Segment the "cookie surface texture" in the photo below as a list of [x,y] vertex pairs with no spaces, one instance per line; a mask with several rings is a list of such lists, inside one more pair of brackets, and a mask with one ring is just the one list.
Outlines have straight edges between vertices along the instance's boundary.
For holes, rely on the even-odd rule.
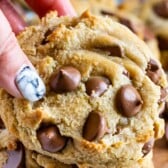
[[144,42],[134,35],[130,30],[109,18],[97,17],[85,13],[78,18],[63,17],[59,18],[55,13],[50,13],[43,19],[39,25],[28,28],[17,37],[21,47],[28,57],[32,62],[45,83],[47,91],[44,98],[36,102],[30,102],[24,99],[13,98],[2,89],[0,91],[0,113],[3,120],[9,131],[19,139],[24,145],[28,149],[55,159],[66,164],[71,164],[84,165],[85,167],[108,168],[128,168],[133,167],[142,168],[145,161],[151,161],[152,149],[154,141],[162,136],[164,132],[164,124],[163,120],[159,118],[159,111],[164,104],[165,97],[161,96],[161,90],[167,87],[166,77],[158,61],[154,59],[152,54]]

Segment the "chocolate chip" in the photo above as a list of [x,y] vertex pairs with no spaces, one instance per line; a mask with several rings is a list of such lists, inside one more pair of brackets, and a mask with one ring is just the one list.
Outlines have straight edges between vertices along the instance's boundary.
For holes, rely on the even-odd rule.
[[159,102],[165,102],[167,98],[168,94],[168,88],[162,88],[161,90],[161,94]]
[[138,33],[138,29],[137,25],[130,20],[131,19],[124,18],[114,13],[107,11],[102,10],[101,13],[103,15],[108,15],[109,16],[118,18],[119,22],[124,25],[128,28],[134,33],[137,34]]
[[69,66],[65,66],[61,68],[60,68],[57,74],[52,77],[51,82],[50,84],[52,89],[56,92],[58,93],[69,92],[75,90],[78,86],[80,82],[81,78],[81,74],[80,73],[76,68]]
[[138,32],[136,24],[135,24],[130,20],[126,18],[124,18],[114,13],[108,11],[102,10],[101,13],[103,15],[108,15],[109,16],[118,18],[120,23],[124,25],[130,29],[130,30],[136,34]]
[[102,51],[107,51],[110,53],[107,55],[112,56],[123,57],[124,56],[124,52],[122,48],[121,47],[117,45],[112,45],[114,46],[109,46],[101,48],[104,50]]
[[151,151],[154,145],[154,139],[153,138],[151,139],[147,142],[145,143],[142,149],[142,152],[144,155],[145,156]]
[[89,79],[88,80],[86,83],[86,92],[89,96],[96,97],[101,96],[108,88],[108,84],[109,86],[110,82],[107,78],[98,76],[93,76],[95,77],[92,77]]
[[104,15],[112,16],[116,16],[116,14],[108,11],[102,10],[101,9],[101,14]]
[[3,166],[2,168],[22,168],[26,167],[24,165],[24,159],[25,161],[24,157],[25,153],[24,155],[24,148],[22,144],[20,143],[18,143],[18,146],[16,150],[9,150],[7,151],[8,157],[7,161],[6,162]]
[[153,11],[159,16],[166,19],[168,18],[168,0],[164,0],[160,2],[155,4],[153,7]]
[[44,37],[44,38],[41,43],[43,45],[45,45],[47,43],[48,43],[47,37],[53,32],[53,31],[49,29],[45,32]]
[[113,47],[112,45],[110,49],[109,47],[109,52],[110,52],[109,56],[112,56],[123,57],[124,53],[123,49],[119,46],[115,45]]
[[119,17],[119,22],[129,28],[133,33],[137,34],[138,30],[136,29],[138,29],[136,24],[134,23],[130,20],[125,18]]
[[108,52],[108,56],[123,57],[124,55],[124,49],[121,47],[117,45],[113,45],[109,46],[99,46],[94,48],[98,49],[102,49],[100,50]]
[[146,72],[148,77],[156,84],[158,83],[161,77],[161,70],[156,61],[152,59],[151,58],[148,64],[148,66]]
[[117,93],[116,98],[116,105],[118,109],[124,116],[129,117],[135,116],[140,110],[142,106],[142,100],[140,95],[136,89],[131,85],[127,84],[129,85],[125,85],[121,87]]
[[160,50],[168,50],[168,38],[159,36],[157,37],[158,41]]
[[0,129],[4,129],[5,127],[5,126],[1,118],[0,119]]
[[41,127],[37,132],[37,137],[41,145],[44,150],[52,153],[57,152],[63,149],[65,146],[67,142],[67,138],[66,137],[61,135],[58,128],[56,126],[52,125],[51,126]]
[[86,120],[86,121],[83,128],[83,138],[89,141],[98,140],[102,138],[106,132],[107,130],[105,118],[98,112],[91,112]]
[[123,75],[127,76],[126,77],[130,78],[130,75],[128,71],[126,70],[124,70],[123,73]]

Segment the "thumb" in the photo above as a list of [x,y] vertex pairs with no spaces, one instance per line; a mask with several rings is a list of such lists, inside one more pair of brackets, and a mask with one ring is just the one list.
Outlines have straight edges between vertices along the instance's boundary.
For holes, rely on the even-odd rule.
[[0,87],[4,88],[7,92],[16,97],[23,97],[31,101],[35,101],[38,100],[44,96],[45,92],[45,86],[43,82],[34,69],[33,66],[28,59],[19,46],[16,39],[14,34],[7,20],[1,10],[0,11],[0,18],[1,22],[0,27],[0,72],[1,70],[0,77]]

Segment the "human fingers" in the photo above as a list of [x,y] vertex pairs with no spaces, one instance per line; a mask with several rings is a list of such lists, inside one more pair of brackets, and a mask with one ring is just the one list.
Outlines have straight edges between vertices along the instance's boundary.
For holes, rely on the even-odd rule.
[[1,73],[0,74],[0,87],[4,88],[8,92],[12,95],[16,97],[23,97],[31,101],[35,101],[40,99],[44,96],[45,92],[45,86],[30,62],[19,46],[16,39],[14,34],[9,24],[2,11],[0,9],[0,18],[1,22],[0,27],[0,69]]
[[9,0],[0,0],[0,8],[3,12],[3,13],[8,20],[12,28],[12,30],[16,35],[23,30],[26,26],[26,24],[19,14],[17,12],[10,2]]
[[41,17],[42,17],[48,12],[52,10],[56,10],[57,11],[59,16],[66,15],[75,16],[76,14],[74,9],[69,0],[25,0],[30,7]]

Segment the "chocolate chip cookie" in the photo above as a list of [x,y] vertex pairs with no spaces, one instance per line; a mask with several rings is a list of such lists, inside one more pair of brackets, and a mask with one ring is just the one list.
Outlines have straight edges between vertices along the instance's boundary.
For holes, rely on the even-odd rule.
[[168,31],[168,0],[150,0],[152,1],[147,1],[145,5],[142,13],[142,17],[151,28],[153,30],[157,37],[159,45],[159,47],[161,51],[161,61],[163,65],[163,66],[167,71],[168,67]]
[[[124,26],[107,17],[99,17],[84,13],[81,17],[77,18],[64,17],[58,18],[55,13],[50,13],[43,19],[39,25],[28,28],[18,36],[18,40],[23,50],[32,62],[46,85],[47,92],[44,98],[36,102],[30,102],[24,99],[18,99],[11,96],[2,89],[0,91],[0,114],[9,131],[19,139],[24,145],[28,149],[55,159],[66,164],[75,164],[82,167],[110,168],[137,167],[142,168],[145,162],[151,161],[152,149],[155,139],[162,137],[164,130],[164,124],[163,120],[159,118],[159,111],[164,104],[167,94],[161,94],[167,88],[167,83],[165,75],[158,61],[154,59],[152,54],[145,43]],[[144,168],[151,167],[145,164]]]

